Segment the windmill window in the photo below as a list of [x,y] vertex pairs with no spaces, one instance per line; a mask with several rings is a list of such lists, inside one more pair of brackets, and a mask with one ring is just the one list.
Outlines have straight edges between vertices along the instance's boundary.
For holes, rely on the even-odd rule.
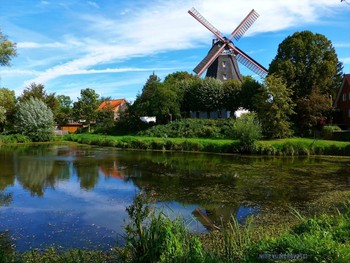
[[347,98],[346,93],[343,93],[342,97],[342,101],[346,101],[346,96]]
[[350,109],[348,109],[348,118],[350,118]]
[[223,80],[227,80],[227,75],[225,74],[223,74]]
[[222,67],[225,68],[226,66],[226,61],[222,61]]
[[350,100],[350,91],[348,94],[348,100]]

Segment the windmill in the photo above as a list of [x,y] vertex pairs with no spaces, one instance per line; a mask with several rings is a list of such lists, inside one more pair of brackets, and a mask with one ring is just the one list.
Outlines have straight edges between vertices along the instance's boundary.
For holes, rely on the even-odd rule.
[[211,24],[194,8],[193,8],[187,12],[191,15],[211,32],[215,35],[216,39],[213,40],[213,44],[206,57],[192,70],[199,76],[203,74],[203,72],[207,70],[206,77],[213,77],[221,80],[234,79],[242,80],[237,61],[239,62],[255,73],[262,77],[266,76],[268,70],[232,43],[233,37],[237,42],[255,21],[259,16],[257,12],[253,9],[243,20],[231,34],[229,38],[224,37],[222,33]]

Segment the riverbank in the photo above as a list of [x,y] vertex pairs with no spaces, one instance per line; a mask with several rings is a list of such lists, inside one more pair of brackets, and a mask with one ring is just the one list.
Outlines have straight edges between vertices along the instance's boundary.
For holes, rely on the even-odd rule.
[[213,262],[223,263],[228,262],[343,262],[350,262],[350,202],[344,203],[331,213],[305,217],[296,210],[290,209],[297,224],[285,226],[283,230],[275,231],[256,223],[254,218],[241,225],[234,219],[226,225],[222,225],[218,231],[203,235],[194,235],[187,229],[186,224],[181,218],[172,219],[165,214],[153,209],[152,202],[147,201],[140,195],[134,198],[133,204],[127,208],[129,216],[126,227],[126,246],[121,248],[115,248],[108,251],[93,251],[74,249],[65,251],[52,247],[42,251],[36,250],[20,253],[14,251],[8,238],[4,234],[0,234],[0,262],[24,262],[28,263],[55,262],[107,262],[196,262],[200,263]]
[[[230,153],[232,154],[243,153],[247,154],[248,152],[241,152],[240,142],[236,140],[220,139],[183,138],[165,138],[153,137],[131,136],[116,136],[89,134],[73,134],[63,136],[63,140],[72,141],[84,144],[114,147],[124,149],[157,150],[184,151],[219,153]],[[350,156],[350,143],[337,141],[302,138],[289,138],[284,139],[260,141],[256,141],[249,154],[264,155],[288,156],[321,155]]]

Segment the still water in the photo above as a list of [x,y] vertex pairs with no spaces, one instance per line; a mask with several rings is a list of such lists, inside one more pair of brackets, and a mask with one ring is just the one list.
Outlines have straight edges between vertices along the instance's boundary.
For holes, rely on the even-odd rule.
[[119,151],[115,149],[76,145],[30,145],[32,146],[0,147],[0,233],[6,232],[11,238],[19,252],[36,247],[40,249],[53,245],[64,248],[91,248],[106,249],[122,243],[126,216],[125,208],[132,203],[133,197],[142,190],[154,197],[157,206],[171,216],[182,215],[189,223],[193,232],[204,232],[223,221],[228,220],[233,214],[241,223],[250,215],[278,209],[284,211],[290,207],[302,209],[308,206],[316,199],[333,191],[350,191],[350,158],[316,157],[301,158],[271,157],[248,157],[232,155],[217,155],[213,154]]

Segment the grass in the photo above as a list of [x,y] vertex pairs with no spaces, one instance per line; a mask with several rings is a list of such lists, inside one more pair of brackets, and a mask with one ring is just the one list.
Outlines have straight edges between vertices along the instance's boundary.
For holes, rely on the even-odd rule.
[[[157,150],[189,151],[223,153],[242,153],[239,141],[235,140],[223,139],[188,138],[167,138],[135,136],[116,136],[89,134],[71,134],[63,137],[64,140],[72,141],[85,144],[104,146],[108,146],[126,149]],[[301,155],[327,155],[350,156],[350,143],[344,142],[325,140],[319,140],[304,138],[290,138],[286,139],[257,141],[252,148],[251,154],[266,155],[284,155],[288,156]]]
[[295,209],[291,210],[297,223],[287,227],[281,232],[274,233],[256,223],[254,218],[248,219],[245,224],[240,225],[235,218],[220,227],[220,231],[198,236],[190,233],[184,220],[178,216],[172,219],[167,215],[155,209],[147,196],[142,193],[135,197],[133,203],[127,209],[129,219],[125,228],[126,245],[108,252],[98,251],[89,251],[76,249],[61,251],[51,247],[43,251],[34,250],[23,253],[14,252],[7,235],[0,235],[0,262],[27,262],[31,263],[52,262],[144,262],[180,262],[207,263],[216,262],[220,263],[233,262],[275,262],[278,258],[283,262],[350,262],[350,201],[346,202],[334,213],[307,217],[302,215]]

